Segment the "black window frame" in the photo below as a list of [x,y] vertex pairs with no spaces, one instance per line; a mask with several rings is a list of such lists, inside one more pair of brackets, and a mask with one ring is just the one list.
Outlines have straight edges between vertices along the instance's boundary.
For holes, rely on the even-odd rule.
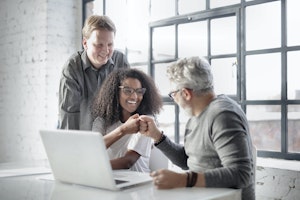
[[[149,52],[148,63],[142,63],[148,65],[148,73],[154,78],[155,71],[154,66],[155,64],[172,62],[178,58],[178,45],[176,44],[175,58],[168,60],[153,60],[152,49],[152,34],[154,28],[176,24],[176,34],[175,38],[177,39],[177,31],[178,24],[193,22],[201,20],[205,20],[212,17],[224,17],[232,15],[237,15],[237,52],[235,55],[231,54],[221,55],[210,55],[210,48],[208,48],[207,59],[210,61],[216,58],[223,58],[236,56],[238,62],[237,67],[237,96],[230,96],[237,101],[241,106],[243,110],[247,113],[247,106],[252,105],[277,105],[281,106],[281,148],[280,152],[267,151],[263,150],[258,150],[258,156],[260,157],[286,159],[289,160],[300,160],[300,153],[292,153],[288,152],[288,132],[287,128],[288,118],[288,105],[300,105],[300,100],[289,100],[287,97],[287,52],[300,51],[300,45],[288,47],[287,44],[287,19],[286,4],[288,0],[263,0],[249,1],[241,0],[241,3],[223,7],[212,9],[209,8],[209,0],[206,0],[206,10],[198,12],[182,15],[178,15],[178,1],[174,0],[175,4],[176,12],[174,17],[149,23]],[[281,47],[258,50],[247,51],[245,45],[245,26],[246,28],[245,11],[246,7],[267,3],[277,1],[281,1]],[[268,53],[281,53],[281,96],[280,100],[247,100],[246,95],[246,56],[253,55],[265,54]],[[175,142],[179,143],[179,112],[180,108],[166,96],[162,96],[165,105],[171,105],[175,106],[174,127],[175,133]],[[94,0],[83,0],[83,23],[85,19],[85,4]],[[105,15],[105,8],[106,0],[103,0],[103,12]],[[208,31],[211,29],[208,26]]]

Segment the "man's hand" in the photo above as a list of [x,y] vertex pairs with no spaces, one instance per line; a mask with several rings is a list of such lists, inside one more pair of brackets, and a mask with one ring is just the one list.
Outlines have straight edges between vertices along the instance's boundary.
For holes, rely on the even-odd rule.
[[187,178],[187,174],[185,173],[179,173],[169,170],[165,169],[161,169],[153,172],[149,175],[153,178],[154,185],[159,189],[168,189],[175,188],[184,187],[186,186]]

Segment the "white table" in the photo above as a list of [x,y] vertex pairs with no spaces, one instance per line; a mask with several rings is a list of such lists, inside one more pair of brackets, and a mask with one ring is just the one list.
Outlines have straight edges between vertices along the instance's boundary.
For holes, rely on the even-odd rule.
[[178,199],[183,200],[202,200],[211,199],[218,200],[216,199],[229,200],[241,200],[241,190],[222,188],[183,188],[167,190],[160,190],[156,189],[152,182],[147,184],[119,191],[112,191],[62,183],[57,181],[41,180],[40,178],[43,174],[34,174],[36,175],[31,175],[8,177],[4,177],[0,178],[0,200],[19,200],[23,199],[38,200],[102,200],[174,200]]

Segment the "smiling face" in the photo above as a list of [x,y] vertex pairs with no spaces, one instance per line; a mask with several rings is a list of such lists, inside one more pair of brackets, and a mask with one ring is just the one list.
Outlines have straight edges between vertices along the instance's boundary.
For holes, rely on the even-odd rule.
[[[122,109],[123,120],[126,121],[131,115],[131,113],[135,112],[143,99],[143,95],[138,93],[134,91],[133,93],[129,94],[128,93],[123,91],[123,89],[120,89],[119,97],[120,99],[120,104],[123,110]],[[134,89],[138,89],[142,88],[141,82],[137,79],[133,78],[127,78],[122,81],[121,86],[122,86]]]
[[106,30],[107,29],[97,29],[99,30],[94,30],[91,34],[89,38],[83,38],[83,44],[84,48],[87,52],[87,55],[92,65],[97,69],[99,69],[102,65],[106,64],[109,59],[112,55],[114,50],[114,32]]

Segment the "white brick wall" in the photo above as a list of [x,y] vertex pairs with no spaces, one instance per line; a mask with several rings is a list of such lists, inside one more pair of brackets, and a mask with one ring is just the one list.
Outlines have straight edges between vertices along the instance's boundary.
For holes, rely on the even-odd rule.
[[58,0],[1,0],[0,3],[0,110],[0,163],[7,162],[28,162],[45,158],[44,151],[38,133],[39,128],[55,128],[57,121],[57,94],[61,67],[69,56],[74,52],[81,49],[81,23],[82,19],[81,12],[82,9],[81,0],[66,0],[62,1]]

